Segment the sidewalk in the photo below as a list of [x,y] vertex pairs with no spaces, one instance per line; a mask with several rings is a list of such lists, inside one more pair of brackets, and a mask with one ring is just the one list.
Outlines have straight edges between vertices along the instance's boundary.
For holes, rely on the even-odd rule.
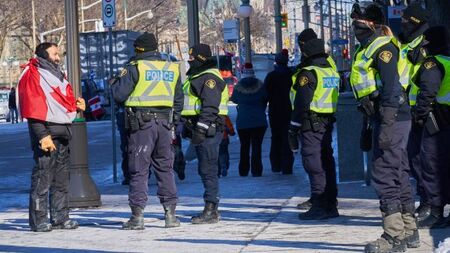
[[[23,191],[5,195],[0,206],[6,205],[4,201],[15,201],[15,207],[0,212],[0,252],[164,252],[223,253],[246,252],[361,252],[366,242],[376,239],[382,233],[377,199],[372,188],[363,186],[359,183],[343,184],[339,185],[339,205],[340,217],[326,221],[301,221],[297,218],[299,211],[294,207],[301,201],[305,201],[309,194],[309,186],[302,168],[297,157],[293,176],[274,174],[270,171],[268,156],[270,133],[268,129],[264,143],[263,153],[265,167],[263,177],[259,178],[237,176],[237,168],[239,148],[238,140],[234,137],[230,146],[231,160],[230,176],[220,179],[222,197],[220,207],[222,218],[221,223],[210,225],[193,225],[189,223],[191,215],[201,211],[203,207],[202,195],[203,189],[196,167],[196,162],[188,163],[186,168],[187,176],[185,181],[178,182],[179,202],[177,213],[183,223],[180,228],[164,229],[163,210],[155,196],[156,188],[153,176],[150,187],[150,195],[145,214],[146,229],[142,231],[121,231],[121,223],[127,220],[130,214],[127,198],[128,187],[113,183],[104,175],[111,170],[106,167],[103,173],[95,173],[94,178],[102,194],[103,206],[97,209],[77,209],[72,211],[71,216],[80,222],[80,228],[72,231],[53,231],[49,233],[34,233],[29,231],[27,205],[28,192]],[[422,247],[408,252],[431,252],[438,242],[450,236],[450,228],[439,230],[421,230]]]

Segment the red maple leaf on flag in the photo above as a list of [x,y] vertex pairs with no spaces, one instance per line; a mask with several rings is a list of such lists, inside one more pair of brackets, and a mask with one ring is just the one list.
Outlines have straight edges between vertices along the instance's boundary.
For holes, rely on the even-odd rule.
[[67,85],[66,90],[67,95],[64,95],[61,91],[59,87],[55,88],[53,87],[52,86],[53,92],[50,93],[53,98],[61,105],[68,110],[66,111],[68,112],[72,112],[76,111],[76,103],[74,95],[70,85]]

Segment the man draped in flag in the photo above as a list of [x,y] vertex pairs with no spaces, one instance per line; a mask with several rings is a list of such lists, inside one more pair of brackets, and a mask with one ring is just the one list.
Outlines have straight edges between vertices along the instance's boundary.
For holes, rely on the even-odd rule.
[[[75,99],[72,89],[59,65],[60,61],[58,44],[45,42],[36,47],[36,57],[31,59],[26,65],[20,77],[18,88],[18,93],[21,115],[28,120],[29,131],[35,164],[32,174],[29,209],[29,224],[33,232],[48,232],[54,229],[74,229],[78,227],[78,222],[69,219],[68,195],[69,181],[69,165],[70,161],[68,144],[71,138],[71,123],[75,118],[77,110],[85,111],[85,101],[81,98]],[[48,217],[48,210],[50,206],[50,223]],[[48,204],[50,193],[50,205]]]

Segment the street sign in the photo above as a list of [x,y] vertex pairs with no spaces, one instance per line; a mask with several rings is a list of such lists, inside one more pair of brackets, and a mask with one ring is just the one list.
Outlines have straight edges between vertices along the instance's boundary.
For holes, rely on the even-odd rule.
[[235,42],[239,40],[239,22],[236,20],[224,20],[223,26],[224,40],[224,41],[228,43]]
[[332,44],[339,45],[345,45],[349,43],[350,42],[346,39],[334,39],[333,41],[332,39]]
[[115,26],[116,21],[116,17],[115,0],[103,0],[102,3],[102,14],[103,26],[106,28],[110,28]]

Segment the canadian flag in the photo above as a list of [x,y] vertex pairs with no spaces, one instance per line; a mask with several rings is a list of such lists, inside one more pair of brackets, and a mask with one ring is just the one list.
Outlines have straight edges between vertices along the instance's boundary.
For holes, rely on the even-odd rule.
[[94,118],[99,118],[104,115],[105,111],[102,107],[101,104],[101,100],[99,96],[97,95],[92,98],[88,100],[88,103],[91,109],[92,116],[96,117]]
[[18,95],[21,114],[23,118],[40,120],[48,122],[63,124],[70,124],[75,119],[76,113],[76,101],[71,86],[65,78],[61,81],[48,70],[38,67],[38,59],[32,58],[29,63],[24,66],[25,68],[21,74],[18,86]]

